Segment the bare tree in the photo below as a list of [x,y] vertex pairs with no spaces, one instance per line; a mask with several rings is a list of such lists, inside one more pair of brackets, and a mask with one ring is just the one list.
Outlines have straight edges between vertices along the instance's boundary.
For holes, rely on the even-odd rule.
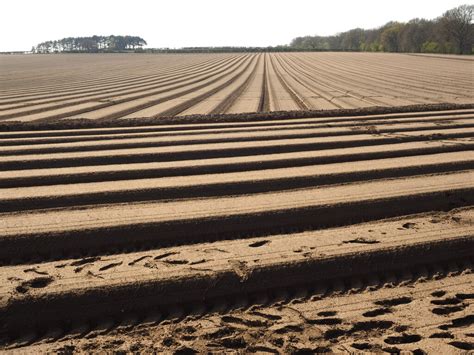
[[456,45],[459,54],[468,53],[472,52],[473,36],[473,27],[472,23],[474,12],[474,5],[462,5],[444,13],[440,20],[440,22],[449,40],[452,40]]

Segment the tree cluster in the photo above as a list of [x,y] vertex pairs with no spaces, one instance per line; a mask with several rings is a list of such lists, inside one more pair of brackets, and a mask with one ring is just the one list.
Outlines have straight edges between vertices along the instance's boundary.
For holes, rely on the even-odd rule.
[[290,47],[303,50],[363,51],[406,52],[423,53],[436,53],[469,54],[473,53],[474,29],[472,22],[474,11],[474,5],[463,5],[447,11],[441,16],[433,20],[414,19],[406,23],[390,22],[379,28],[367,30],[358,28],[332,36],[308,36],[295,38],[291,43]]
[[32,53],[47,53],[70,52],[82,52],[86,53],[107,52],[114,52],[140,49],[147,44],[143,38],[136,36],[116,36],[112,35],[108,36],[99,36],[95,35],[90,37],[70,37],[57,40],[43,42],[32,48]]

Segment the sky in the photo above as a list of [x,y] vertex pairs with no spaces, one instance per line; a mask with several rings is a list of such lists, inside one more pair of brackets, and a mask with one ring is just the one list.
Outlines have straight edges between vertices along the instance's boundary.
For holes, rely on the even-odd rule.
[[329,35],[359,27],[368,29],[381,26],[391,20],[404,22],[417,17],[431,19],[437,17],[447,10],[465,3],[472,4],[472,0],[295,0],[112,0],[0,0],[0,51],[25,51],[40,42],[68,37],[100,35],[135,35],[144,38],[148,43],[147,47],[158,48],[164,47],[175,48],[195,46],[265,46],[283,44],[289,44],[293,38],[306,35]]

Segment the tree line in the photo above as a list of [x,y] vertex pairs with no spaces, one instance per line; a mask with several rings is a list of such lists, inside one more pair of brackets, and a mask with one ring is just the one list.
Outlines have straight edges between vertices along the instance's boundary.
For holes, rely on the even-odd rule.
[[142,38],[138,36],[117,36],[113,35],[107,36],[99,36],[95,35],[90,37],[69,37],[58,40],[45,41],[33,47],[31,51],[34,53],[48,53],[71,52],[82,52],[89,53],[125,51],[130,50],[134,51],[143,47],[147,42]]
[[176,49],[164,48],[143,48],[147,43],[143,38],[136,36],[113,36],[70,37],[59,40],[43,42],[32,48],[32,53],[81,52],[93,53],[100,52],[112,52],[131,51],[143,53],[211,53],[246,52],[282,52],[305,51],[365,51],[461,54],[473,54],[474,32],[474,27],[472,23],[474,11],[474,5],[462,5],[446,12],[435,20],[429,20],[416,18],[406,23],[392,21],[379,28],[373,29],[368,29],[357,28],[331,36],[307,36],[294,38],[289,45],[283,45],[263,47],[233,47],[229,46],[213,47],[188,47]]
[[312,36],[298,37],[292,40],[290,47],[303,50],[358,51],[410,52],[421,53],[472,54],[473,48],[474,28],[472,22],[474,11],[474,5],[463,5],[447,11],[441,16],[433,20],[415,18],[407,23],[390,22],[379,28],[367,30],[358,28],[331,36]]
[[273,52],[287,52],[291,51],[295,52],[299,49],[289,47],[288,45],[281,45],[277,46],[257,47],[226,46],[208,47],[195,47],[171,48],[149,48],[135,51],[137,52],[154,53],[250,53]]

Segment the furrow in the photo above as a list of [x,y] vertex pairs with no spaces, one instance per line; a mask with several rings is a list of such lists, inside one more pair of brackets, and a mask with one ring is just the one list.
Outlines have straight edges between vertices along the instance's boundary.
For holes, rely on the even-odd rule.
[[[474,104],[432,104],[428,105],[415,105],[392,108],[388,107],[378,107],[355,109],[333,110],[283,111],[279,112],[257,113],[214,115],[196,115],[168,118],[162,117],[158,120],[143,118],[116,120],[84,120],[80,119],[56,120],[32,122],[0,122],[1,137],[31,135],[35,135],[37,131],[44,132],[50,136],[58,135],[62,132],[69,132],[73,129],[75,135],[87,134],[95,129],[100,131],[121,130],[126,130],[130,131],[144,129],[149,129],[153,127],[173,129],[172,127],[179,130],[205,127],[236,126],[255,125],[259,126],[281,124],[286,124],[290,122],[327,122],[351,119],[358,119],[369,120],[379,118],[391,119],[395,117],[405,118],[422,116],[427,117],[452,114],[465,114],[474,107]],[[17,131],[11,134],[12,130]]]
[[49,144],[27,144],[12,146],[0,146],[0,154],[5,156],[14,155],[58,153],[72,152],[135,148],[200,144],[207,144],[229,142],[244,142],[285,139],[320,138],[351,136],[356,136],[362,133],[370,133],[376,136],[381,136],[393,134],[402,134],[406,132],[417,132],[438,130],[440,134],[445,133],[449,134],[451,130],[469,129],[474,128],[474,120],[457,120],[454,124],[441,122],[436,123],[404,124],[394,124],[389,127],[377,127],[373,125],[342,127],[319,127],[313,128],[299,127],[286,129],[263,131],[245,129],[237,132],[227,132],[221,129],[217,138],[215,132],[191,135],[187,134],[183,135],[174,134],[169,136],[145,137],[115,139],[111,140],[105,139],[97,141],[57,143],[53,145]]
[[24,155],[14,156],[0,156],[0,170],[16,170],[76,166],[113,164],[130,162],[132,155],[135,162],[167,161],[244,156],[262,154],[271,154],[295,152],[320,149],[322,153],[329,149],[344,148],[413,142],[417,142],[437,140],[446,140],[458,138],[469,138],[473,136],[473,128],[465,129],[453,129],[447,130],[442,133],[438,130],[414,131],[406,132],[402,134],[384,135],[377,136],[369,134],[361,134],[349,136],[333,137],[301,138],[297,139],[259,140],[248,142],[235,142],[181,145],[158,147],[150,147],[78,152]]
[[[105,258],[66,260],[33,265],[42,276],[32,275],[25,280],[18,279],[17,275],[24,275],[25,265],[3,266],[1,296],[9,295],[9,301],[0,304],[2,316],[1,334],[13,339],[26,331],[61,326],[65,330],[77,325],[107,319],[120,323],[122,314],[134,314],[140,318],[152,309],[172,316],[171,309],[191,310],[204,303],[216,305],[224,299],[237,301],[242,298],[264,293],[276,302],[299,297],[296,290],[304,289],[306,294],[321,298],[325,295],[357,291],[351,281],[363,279],[358,288],[376,289],[388,284],[408,282],[423,278],[428,279],[472,269],[474,228],[462,221],[473,221],[472,208],[436,215],[439,221],[433,222],[434,216],[429,214],[363,224],[346,228],[282,235],[229,242],[225,241],[215,243],[171,248],[158,251],[116,255]],[[34,287],[29,286],[39,279],[48,281]],[[451,267],[454,254],[458,263]],[[293,247],[287,248],[289,237]],[[303,308],[304,304],[293,306]],[[291,295],[284,296],[289,290]],[[358,239],[362,242],[351,242]]]
[[222,238],[231,239],[256,234],[265,235],[283,229],[304,227],[314,229],[328,227],[430,211],[444,211],[454,208],[472,205],[474,201],[474,190],[472,186],[474,171],[466,171],[442,175],[410,177],[385,181],[372,181],[321,188],[312,188],[281,192],[217,198],[197,199],[192,202],[180,201],[108,205],[94,207],[48,210],[26,213],[1,213],[0,237],[0,259],[2,263],[9,262],[13,258],[25,259],[37,256],[57,258],[59,253],[97,253],[101,250],[112,250],[129,246],[160,246],[168,243],[179,244],[209,241]]
[[[114,109],[116,105],[142,100],[151,96],[161,94],[165,94],[172,90],[189,87],[191,84],[195,84],[207,79],[212,78],[216,75],[226,71],[228,66],[236,62],[240,62],[247,57],[240,57],[235,60],[232,60],[218,70],[216,70],[204,75],[199,75],[199,77],[184,78],[176,84],[146,93],[131,94],[133,96],[123,98],[115,97],[100,104],[93,103],[85,103],[82,105],[90,105],[83,109],[76,109],[74,105],[70,106],[73,110],[65,112],[56,112],[52,114],[48,112],[44,114],[40,113],[25,117],[23,113],[7,116],[3,115],[1,120],[13,120],[20,115],[22,120],[46,120],[63,118],[80,115],[86,117],[87,117],[87,113],[99,111],[113,106]],[[181,95],[176,94],[167,96],[163,100],[171,100]],[[150,99],[150,102],[140,105],[138,109],[149,107],[146,105],[152,105],[153,100]],[[99,117],[105,119],[114,117],[105,115]],[[127,109],[132,112],[132,108]],[[194,90],[194,88],[186,90]],[[96,105],[94,106],[88,107],[91,105]]]
[[41,187],[36,186],[22,188],[2,189],[0,197],[0,210],[4,212],[50,208],[69,207],[98,204],[121,203],[154,200],[152,201],[185,199],[222,196],[239,195],[277,191],[371,180],[451,172],[474,169],[474,153],[469,151],[443,154],[341,163],[291,168],[270,169],[232,173],[208,174],[163,178],[98,182],[94,183],[68,184],[67,189],[57,185]]
[[93,130],[89,132],[85,131],[82,134],[70,135],[70,132],[64,132],[64,135],[50,135],[51,132],[45,132],[44,136],[35,136],[29,137],[29,135],[15,138],[8,138],[11,136],[6,134],[5,138],[0,137],[0,146],[10,146],[42,144],[54,144],[80,142],[88,142],[98,140],[121,140],[127,138],[145,138],[149,137],[190,136],[202,134],[229,133],[233,133],[249,131],[256,132],[281,131],[288,129],[299,129],[349,127],[355,132],[367,131],[380,132],[380,129],[392,128],[396,125],[407,124],[407,127],[413,127],[413,124],[419,124],[415,127],[423,127],[431,124],[441,128],[449,126],[454,126],[459,123],[464,124],[469,124],[473,121],[474,115],[453,115],[449,116],[436,116],[415,118],[403,118],[367,119],[353,120],[349,119],[317,122],[319,121],[303,120],[286,124],[282,122],[278,124],[269,125],[259,124],[236,124],[218,125],[214,127],[205,125],[200,128],[197,124],[194,130],[192,126],[176,127],[177,126],[159,127],[145,127],[129,130],[125,129],[119,130]]
[[254,80],[260,62],[262,57],[259,54],[258,60],[249,75],[245,80],[245,81],[238,86],[211,111],[210,114],[218,114],[227,112],[231,106],[235,103],[242,94],[248,87],[252,80]]
[[[255,64],[255,60],[253,57],[252,60],[247,63],[242,70],[238,71],[237,74],[228,79],[222,83],[218,82],[218,86],[202,93],[197,96],[190,99],[169,109],[164,111],[159,114],[161,116],[174,116],[183,112],[187,110],[197,104],[217,93],[227,87],[231,85],[246,72],[248,68]],[[237,71],[232,71],[229,75],[234,73]]]
[[99,165],[88,165],[73,167],[45,168],[40,167],[30,170],[16,170],[4,171],[0,176],[0,187],[20,187],[105,181],[109,181],[165,177],[252,171],[271,169],[308,166],[316,164],[330,164],[402,157],[409,157],[454,152],[468,152],[474,148],[474,142],[459,141],[432,141],[408,143],[391,144],[376,146],[327,150],[323,152],[317,150],[292,153],[269,154],[246,156],[163,162],[158,162],[138,163],[137,161],[144,160],[143,156],[134,156],[129,158],[121,164]]

